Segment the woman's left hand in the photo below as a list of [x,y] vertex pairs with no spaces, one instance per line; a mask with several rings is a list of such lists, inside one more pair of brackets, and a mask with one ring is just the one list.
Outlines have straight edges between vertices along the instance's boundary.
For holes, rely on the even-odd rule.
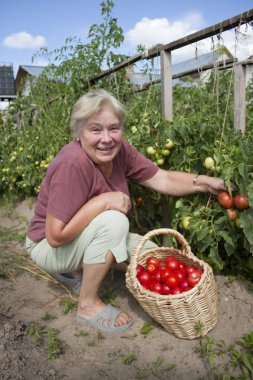
[[217,195],[222,191],[227,191],[227,189],[224,183],[223,179],[214,177],[205,176],[206,178],[207,193],[208,191],[210,194]]

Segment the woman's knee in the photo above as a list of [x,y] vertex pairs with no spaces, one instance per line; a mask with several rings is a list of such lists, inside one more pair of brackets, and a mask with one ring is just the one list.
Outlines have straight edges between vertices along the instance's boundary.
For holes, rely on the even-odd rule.
[[129,231],[129,221],[127,217],[122,213],[118,211],[113,210],[109,210],[100,214],[99,217],[100,228],[102,228],[105,233],[115,237],[115,235],[120,236],[127,235]]

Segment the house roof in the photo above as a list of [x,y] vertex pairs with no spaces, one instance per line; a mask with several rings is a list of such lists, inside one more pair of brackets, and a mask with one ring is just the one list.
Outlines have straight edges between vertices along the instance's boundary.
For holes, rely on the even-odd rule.
[[25,65],[21,65],[20,64],[19,69],[22,69],[28,73],[26,74],[30,74],[29,75],[37,77],[42,73],[45,68],[45,66],[39,66]]

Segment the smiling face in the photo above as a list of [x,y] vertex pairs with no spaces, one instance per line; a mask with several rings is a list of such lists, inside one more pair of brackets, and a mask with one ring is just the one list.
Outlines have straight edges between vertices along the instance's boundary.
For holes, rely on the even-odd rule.
[[84,150],[89,157],[99,166],[103,167],[111,164],[113,159],[118,153],[120,149],[123,138],[123,127],[119,119],[115,113],[109,108],[104,108],[94,115],[88,119],[84,126],[79,133],[78,137]]

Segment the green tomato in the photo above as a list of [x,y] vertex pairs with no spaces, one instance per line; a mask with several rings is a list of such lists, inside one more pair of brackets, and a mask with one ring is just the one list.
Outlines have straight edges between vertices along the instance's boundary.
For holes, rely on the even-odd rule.
[[167,149],[163,149],[162,152],[161,152],[163,156],[169,156],[170,155],[170,151]]
[[185,217],[184,217],[182,221],[182,225],[185,230],[189,230],[190,229],[189,226],[190,222],[190,218],[191,217],[187,216]]
[[132,133],[134,134],[138,131],[136,126],[132,126],[131,129]]
[[168,149],[170,149],[174,147],[174,143],[171,139],[167,139],[166,142],[165,147]]
[[207,157],[204,162],[204,167],[207,169],[211,169],[215,167],[215,163],[212,157]]
[[240,219],[238,216],[235,220],[235,225],[238,229],[243,227],[241,225]]
[[152,146],[149,146],[147,149],[147,153],[150,155],[155,155],[156,151]]
[[162,165],[164,164],[164,159],[163,158],[159,158],[157,161],[157,165],[161,166]]

